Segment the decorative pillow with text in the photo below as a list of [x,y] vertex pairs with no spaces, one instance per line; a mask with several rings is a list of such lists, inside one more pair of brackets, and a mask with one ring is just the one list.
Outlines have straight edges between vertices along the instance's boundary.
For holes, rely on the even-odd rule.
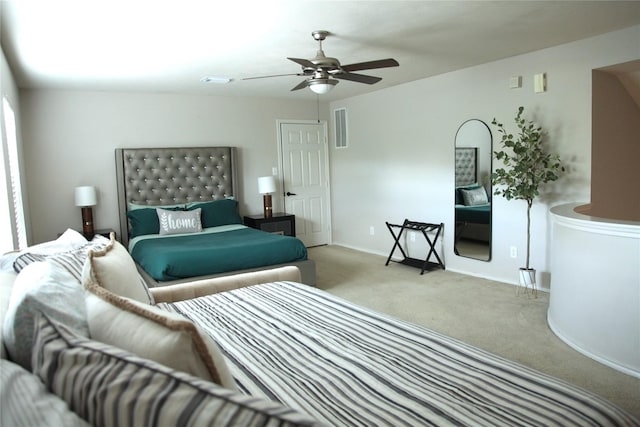
[[201,210],[200,208],[188,211],[173,211],[157,208],[156,210],[158,217],[160,227],[159,234],[164,235],[201,232],[202,230],[201,217]]

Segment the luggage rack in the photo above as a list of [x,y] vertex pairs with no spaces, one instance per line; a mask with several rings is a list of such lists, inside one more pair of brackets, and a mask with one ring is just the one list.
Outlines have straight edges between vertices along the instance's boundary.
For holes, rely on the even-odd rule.
[[[418,268],[422,268],[420,274],[423,275],[426,269],[428,271],[437,268],[445,269],[445,266],[439,256],[435,246],[444,227],[443,223],[437,224],[412,221],[405,219],[402,225],[386,223],[388,229],[395,241],[393,247],[385,264],[387,267],[397,247],[400,250],[404,258],[400,261],[393,261],[403,264]],[[429,249],[427,256],[424,260],[416,258],[409,257],[400,243],[401,236],[405,230],[420,231],[428,243]],[[433,241],[427,234],[431,232],[436,232]],[[433,254],[437,262],[429,261]],[[393,229],[399,229],[399,232],[396,234]]]

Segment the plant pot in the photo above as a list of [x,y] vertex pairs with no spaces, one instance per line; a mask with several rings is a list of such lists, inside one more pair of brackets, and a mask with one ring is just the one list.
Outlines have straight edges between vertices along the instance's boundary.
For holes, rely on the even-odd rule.
[[536,270],[532,268],[519,268],[519,281],[520,285],[518,291],[535,296],[537,295],[536,278]]

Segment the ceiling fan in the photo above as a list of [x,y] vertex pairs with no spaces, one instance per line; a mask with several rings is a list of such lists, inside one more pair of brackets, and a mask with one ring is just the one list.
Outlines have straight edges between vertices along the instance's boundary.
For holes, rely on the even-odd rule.
[[341,65],[338,59],[330,57],[326,57],[322,48],[322,43],[330,33],[326,31],[319,30],[312,32],[313,38],[319,42],[319,48],[315,57],[311,59],[291,58],[290,56],[288,59],[302,66],[302,72],[300,73],[243,78],[246,80],[294,75],[309,77],[291,89],[291,91],[299,90],[308,87],[314,92],[318,94],[323,94],[329,92],[339,81],[338,79],[347,80],[360,83],[369,84],[375,84],[383,78],[361,74],[353,73],[355,71],[399,66],[399,63],[394,59],[383,59],[345,65]]

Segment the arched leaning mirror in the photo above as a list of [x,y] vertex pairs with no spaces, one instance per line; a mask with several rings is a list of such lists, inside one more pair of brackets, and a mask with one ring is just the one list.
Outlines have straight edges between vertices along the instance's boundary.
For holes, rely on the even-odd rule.
[[455,226],[454,251],[456,255],[484,261],[489,261],[491,257],[491,221],[492,213],[491,198],[492,136],[488,125],[481,120],[473,119],[463,123],[457,131],[455,139]]

